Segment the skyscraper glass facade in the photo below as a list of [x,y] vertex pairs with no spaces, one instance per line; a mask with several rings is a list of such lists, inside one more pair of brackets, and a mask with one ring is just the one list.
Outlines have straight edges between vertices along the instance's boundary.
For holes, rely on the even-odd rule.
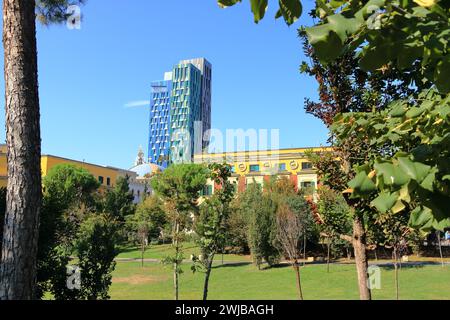
[[149,148],[149,161],[164,167],[167,167],[169,163],[170,137],[170,112],[171,98],[172,80],[153,82],[151,85],[150,121]]
[[170,72],[165,74],[165,81],[153,82],[152,87],[150,115],[149,161],[165,167],[172,163],[179,163],[192,162],[194,154],[199,153],[208,147],[209,141],[208,133],[211,127],[211,64],[204,58],[180,61]]

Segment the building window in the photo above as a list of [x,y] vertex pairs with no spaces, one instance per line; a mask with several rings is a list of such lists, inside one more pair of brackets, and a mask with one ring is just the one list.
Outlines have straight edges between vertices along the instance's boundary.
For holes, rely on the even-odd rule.
[[108,176],[106,182],[107,186],[110,186],[111,184],[111,178],[109,177]]
[[302,162],[302,170],[308,170],[312,169],[312,163],[310,162]]
[[260,166],[258,165],[250,165],[250,172],[259,172],[260,170]]
[[306,189],[315,188],[315,182],[311,181],[303,181],[305,182],[301,182],[301,187],[302,189]]
[[101,184],[105,183],[104,182],[104,177],[103,176],[99,176],[98,179],[98,180],[100,183]]
[[278,169],[281,171],[286,171],[286,163],[281,163],[278,165]]
[[212,187],[213,189],[212,185],[206,185],[201,192],[201,195],[204,196],[211,196],[212,194]]

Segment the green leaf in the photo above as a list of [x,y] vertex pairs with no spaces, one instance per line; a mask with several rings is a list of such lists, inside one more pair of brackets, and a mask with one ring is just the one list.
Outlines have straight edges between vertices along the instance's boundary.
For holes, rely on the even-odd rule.
[[446,93],[450,92],[450,57],[446,56],[443,60],[438,63],[434,74],[436,85],[440,92],[445,93]]
[[296,20],[298,20],[302,13],[302,6],[300,1],[298,0],[279,0],[279,4],[280,8],[278,12],[277,13],[276,18],[279,18],[281,13],[286,23],[289,25],[293,24]]
[[326,63],[333,60],[338,57],[341,53],[343,46],[343,42],[335,32],[330,30],[328,25],[324,24],[308,28],[305,29],[309,42],[313,47],[317,56],[322,63]]
[[399,167],[412,179],[420,183],[426,178],[428,174],[430,174],[431,167],[427,165],[418,162],[414,162],[408,158],[404,157],[399,157],[398,159]]
[[220,7],[224,8],[232,6],[236,4],[237,3],[241,2],[243,0],[218,0],[218,3]]
[[417,207],[412,211],[410,216],[409,225],[413,228],[420,229],[424,231],[430,231],[432,228],[433,223],[434,219],[432,213],[430,209],[425,207]]
[[367,176],[366,172],[362,171],[356,175],[354,179],[353,179],[349,182],[349,186],[353,189],[356,194],[369,194],[374,191],[376,190],[376,186],[374,182]]
[[382,178],[385,185],[392,186],[397,188],[402,186],[408,183],[410,179],[405,172],[399,169],[399,167],[395,166],[391,163],[387,162],[377,162],[374,164],[374,168],[377,172],[377,176]]
[[250,0],[251,5],[251,9],[254,16],[254,20],[256,24],[257,23],[262,19],[263,19],[268,6],[268,0]]
[[398,198],[398,194],[397,193],[393,193],[381,192],[378,197],[374,199],[371,203],[372,206],[376,207],[379,212],[384,213],[385,213],[391,209],[396,203]]

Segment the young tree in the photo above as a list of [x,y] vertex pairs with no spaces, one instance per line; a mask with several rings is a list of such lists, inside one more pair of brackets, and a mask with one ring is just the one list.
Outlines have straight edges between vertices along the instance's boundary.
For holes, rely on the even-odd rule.
[[[35,291],[39,217],[41,205],[41,176],[40,159],[41,155],[40,118],[38,90],[36,36],[36,2],[32,0],[4,0],[3,5],[3,31],[6,123],[8,178],[6,208],[6,212],[0,268],[0,299],[32,299]],[[65,11],[69,3],[78,3],[82,1],[48,0],[39,0],[38,5],[38,14],[47,16],[47,22],[62,22],[66,17]]]
[[77,265],[81,270],[81,289],[76,291],[76,300],[95,300],[99,299],[104,300],[109,299],[108,291],[112,281],[112,277],[111,273],[114,271],[116,263],[114,259],[118,253],[116,246],[117,242],[117,223],[111,215],[99,214],[91,214],[81,225],[75,243],[75,249],[77,253],[78,260]]
[[130,229],[136,234],[141,247],[141,265],[144,266],[144,255],[149,239],[159,237],[167,222],[167,218],[163,208],[163,203],[157,196],[149,196],[136,207],[136,213],[127,217],[127,221],[128,229]]
[[179,276],[182,271],[181,266],[184,257],[182,243],[184,239],[184,233],[192,224],[192,217],[198,212],[198,200],[201,190],[205,187],[207,176],[207,170],[204,166],[195,164],[180,164],[171,166],[161,173],[155,176],[152,182],[152,186],[156,193],[164,201],[164,205],[172,230],[172,245],[174,249],[174,255],[165,258],[163,262],[172,264],[173,268],[174,286],[174,292],[175,300],[179,299]]
[[118,177],[116,183],[112,189],[107,190],[104,200],[103,210],[111,215],[121,222],[124,222],[126,216],[134,214],[135,208],[134,202],[134,197],[132,193],[129,188],[129,177],[128,175],[124,177]]
[[209,281],[215,256],[224,246],[226,238],[226,225],[230,212],[230,203],[234,195],[234,190],[233,186],[228,179],[231,175],[230,165],[224,164],[219,164],[213,163],[208,166],[210,173],[210,178],[219,188],[215,193],[202,204],[199,217],[195,220],[195,230],[199,237],[198,243],[201,250],[201,258],[194,257],[194,263],[193,270],[196,272],[198,264],[205,272],[205,277],[203,295],[203,300],[207,300]]
[[318,192],[319,198],[317,206],[317,209],[320,216],[320,229],[327,241],[327,269],[329,273],[330,252],[332,243],[341,238],[341,237],[347,239],[350,235],[352,231],[352,222],[351,211],[342,195],[326,187],[321,187]]
[[312,212],[307,202],[302,194],[286,196],[278,207],[276,219],[277,235],[277,239],[282,251],[286,257],[288,257],[296,273],[297,285],[299,293],[299,299],[303,301],[303,296],[301,282],[299,260],[302,254],[301,251],[301,242],[308,237],[312,230],[314,223]]
[[270,266],[278,262],[280,256],[278,248],[276,244],[276,216],[277,204],[269,193],[263,193],[261,186],[256,183],[248,184],[246,191],[240,195],[240,209],[242,213],[246,218],[248,226],[248,242],[253,260],[259,269],[264,259]]

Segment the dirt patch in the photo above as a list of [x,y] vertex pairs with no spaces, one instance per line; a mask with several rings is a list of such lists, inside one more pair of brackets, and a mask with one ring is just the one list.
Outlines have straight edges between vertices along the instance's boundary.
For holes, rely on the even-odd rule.
[[113,282],[116,283],[125,283],[133,285],[144,284],[146,284],[154,282],[159,282],[167,280],[167,277],[158,277],[152,276],[138,275],[134,275],[129,277],[125,277],[113,278]]

